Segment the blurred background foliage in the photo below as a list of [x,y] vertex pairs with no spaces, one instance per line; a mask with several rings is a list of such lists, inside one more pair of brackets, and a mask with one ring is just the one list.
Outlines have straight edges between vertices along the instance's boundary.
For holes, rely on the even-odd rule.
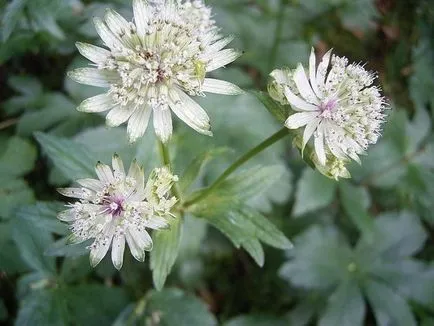
[[[66,70],[85,64],[73,46],[76,41],[98,42],[91,18],[103,15],[105,8],[112,7],[131,18],[131,2],[127,0],[0,0],[0,321],[6,325],[219,325],[229,326],[302,325],[340,326],[369,325],[393,326],[434,325],[434,139],[432,123],[434,114],[434,3],[425,0],[209,0],[223,33],[235,35],[234,46],[244,51],[244,55],[228,68],[218,71],[218,77],[235,82],[246,90],[265,89],[270,70],[307,61],[311,45],[321,55],[331,47],[336,52],[379,72],[379,79],[392,109],[382,138],[362,160],[362,166],[350,166],[353,179],[336,182],[324,177],[307,166],[292,147],[290,139],[278,143],[257,157],[250,165],[271,164],[278,175],[270,188],[249,193],[248,205],[260,210],[294,242],[295,248],[286,252],[265,246],[265,264],[261,269],[243,249],[236,249],[218,230],[196,217],[186,215],[179,255],[163,291],[154,291],[149,264],[135,262],[128,253],[122,270],[117,273],[106,258],[94,271],[90,268],[86,251],[80,246],[66,247],[63,238],[69,229],[54,218],[63,205],[54,188],[91,172],[96,160],[108,161],[115,151],[128,161],[136,156],[147,170],[160,163],[152,130],[136,144],[129,145],[123,128],[107,129],[102,116],[77,112],[75,108],[80,101],[95,93],[95,89],[77,84],[65,78]],[[235,158],[279,129],[279,124],[253,95],[249,93],[238,97],[206,97],[202,103],[211,117],[215,137],[202,137],[178,123],[171,144],[175,161],[175,172],[181,175],[196,157],[205,153],[211,161],[201,175],[195,186],[207,185]]]

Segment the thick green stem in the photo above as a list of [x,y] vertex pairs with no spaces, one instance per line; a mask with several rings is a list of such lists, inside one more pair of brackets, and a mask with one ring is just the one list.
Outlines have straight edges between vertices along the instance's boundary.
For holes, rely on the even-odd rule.
[[[168,146],[166,146],[163,142],[159,141],[158,142],[159,146],[159,150],[162,161],[165,166],[169,167],[170,170],[173,171],[173,168],[171,162],[169,150]],[[178,202],[182,202],[181,192],[180,191],[177,183],[175,183],[172,188],[172,192],[175,197],[180,201]]]
[[214,182],[214,183],[204,190],[201,194],[194,198],[184,204],[184,208],[186,208],[201,200],[206,197],[211,193],[231,174],[246,162],[264,150],[289,134],[289,130],[285,127],[280,130],[246,153],[242,156],[225,170]]

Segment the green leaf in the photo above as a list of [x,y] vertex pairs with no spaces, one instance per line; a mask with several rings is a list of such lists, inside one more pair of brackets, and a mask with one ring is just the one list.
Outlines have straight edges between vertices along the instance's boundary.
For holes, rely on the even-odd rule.
[[43,253],[48,256],[63,257],[75,257],[85,255],[89,253],[89,250],[86,248],[94,241],[88,240],[84,242],[76,244],[71,244],[69,237],[64,237],[52,243]]
[[62,203],[54,202],[37,202],[36,204],[29,206],[25,206],[18,209],[17,213],[17,217],[21,219],[26,220],[37,227],[56,234],[63,235],[69,234],[68,226],[64,223],[60,222],[57,218],[57,213],[61,211],[64,206]]
[[430,326],[434,325],[434,318],[429,317],[425,317],[420,325],[421,326]]
[[28,76],[11,76],[8,80],[9,86],[15,90],[15,91],[34,99],[35,99],[41,95],[43,90],[41,82],[36,78]]
[[289,249],[293,248],[293,245],[281,231],[264,216],[255,210],[246,206],[241,206],[237,212],[242,215],[243,218],[246,223],[252,225],[255,229],[255,233],[258,238],[262,241],[276,248],[285,249]]
[[154,285],[157,290],[161,290],[175,262],[178,255],[181,238],[181,218],[177,217],[170,223],[170,229],[156,231],[153,235],[153,240],[154,246],[151,252],[150,265],[152,272]]
[[303,172],[301,177],[297,184],[293,213],[296,217],[325,207],[332,203],[332,202],[335,197],[335,192],[337,188],[337,184],[334,180],[324,177],[320,173],[309,168],[306,168]]
[[111,325],[121,311],[130,302],[124,289],[113,287],[108,287],[97,284],[80,284],[82,285],[66,288],[64,294],[65,299],[70,315],[70,320],[79,325]]
[[28,185],[23,179],[3,180],[0,179],[0,217],[7,219],[14,217],[15,210],[18,206],[29,204],[34,202],[34,195],[32,189]]
[[158,315],[161,325],[166,325],[189,326],[195,325],[206,326],[213,326],[218,324],[215,318],[208,310],[205,304],[197,298],[178,289],[166,289],[160,292],[154,291],[150,293],[146,310],[148,318],[152,318],[153,315]]
[[11,137],[8,141],[4,152],[0,159],[0,179],[9,179],[20,176],[24,175],[32,170],[34,166],[36,158],[36,149],[31,143],[24,139],[17,137]]
[[74,116],[81,115],[75,109],[75,104],[70,101],[66,96],[60,93],[51,93],[44,96],[44,106],[42,109],[25,113],[21,116],[17,126],[17,133],[24,136],[30,136],[33,132],[45,130],[66,119]]
[[66,177],[70,180],[75,180],[87,177],[91,177],[95,174],[93,168],[96,163],[89,150],[85,146],[70,140],[38,132],[35,133],[35,137],[54,164],[63,174]]
[[17,326],[22,326],[33,325],[37,326],[54,325],[67,325],[66,313],[64,304],[64,300],[60,294],[55,290],[36,290],[22,300],[20,306],[15,324]]
[[370,242],[368,239],[361,239],[357,245],[357,251],[364,260],[369,261],[379,256],[386,260],[395,260],[408,257],[422,249],[423,245],[427,238],[427,235],[418,218],[412,213],[404,211],[400,213],[389,213],[383,214],[377,218],[375,222],[376,230],[374,237]]
[[272,99],[266,92],[258,91],[252,91],[252,92],[261,102],[265,107],[278,121],[282,123],[286,121],[290,114],[288,106],[285,106],[281,105]]
[[28,0],[14,0],[8,4],[5,10],[2,20],[2,42],[6,42],[12,33],[16,25],[23,14],[23,10]]
[[370,205],[370,196],[366,188],[362,187],[357,187],[352,185],[348,182],[339,182],[339,192],[341,200],[341,203],[346,213],[362,234],[363,236],[367,237],[368,240],[372,240],[375,227],[374,224],[374,219],[370,215],[367,210]]
[[89,262],[89,256],[80,256],[78,257],[70,257],[64,260],[63,261],[60,274],[60,278],[65,282],[71,284],[85,281],[86,277],[93,272],[93,268],[91,266]]
[[286,316],[289,322],[289,325],[294,326],[304,326],[308,325],[313,318],[316,313],[316,302],[309,297],[305,298],[307,297],[301,299],[301,300]]
[[205,217],[207,221],[227,236],[237,248],[244,247],[261,267],[264,261],[263,252],[258,240],[260,240],[274,247],[282,249],[288,249],[292,248],[292,244],[278,228],[273,225],[270,221],[261,214],[252,209],[247,206],[239,205],[238,207],[228,211],[222,215],[210,216]]
[[431,74],[434,63],[433,57],[434,53],[433,48],[434,44],[432,38],[432,33],[431,31],[432,27],[428,21],[418,20],[418,29],[421,35],[418,44],[413,48],[412,55],[413,64],[412,67],[413,73],[410,79],[410,86],[409,84],[410,94],[412,99],[418,107],[423,107],[426,105],[430,105],[434,108],[434,97],[432,91],[434,87],[434,82]]
[[205,238],[207,231],[207,224],[205,220],[197,218],[187,214],[184,218],[182,225],[182,234],[179,252],[179,259],[193,258],[197,256],[201,248],[202,242]]
[[39,7],[32,7],[31,11],[36,24],[43,30],[47,31],[49,33],[54,37],[61,40],[65,40],[65,34],[57,23],[55,18],[52,13]]
[[275,316],[264,314],[254,314],[250,315],[243,315],[233,318],[227,322],[222,325],[224,326],[286,326],[288,325],[287,321],[283,318]]
[[364,284],[364,291],[374,312],[377,323],[380,326],[392,325],[401,326],[416,326],[417,324],[410,308],[404,298],[392,289],[383,283],[372,280],[367,280]]
[[341,325],[362,326],[364,320],[366,309],[364,299],[357,283],[350,281],[346,281],[341,283],[333,294],[329,298],[327,307],[320,319],[318,325],[321,326],[334,326]]
[[255,261],[258,265],[262,267],[264,264],[265,257],[264,256],[264,251],[261,244],[258,240],[253,238],[254,239],[248,239],[243,241],[242,245],[243,247],[250,255]]
[[229,148],[223,147],[219,147],[208,150],[204,153],[195,158],[188,166],[185,170],[180,179],[179,184],[180,189],[181,193],[185,193],[192,185],[209,162],[219,156],[223,155],[229,151]]
[[280,276],[297,286],[309,289],[327,289],[338,284],[348,276],[349,268],[354,261],[352,250],[339,236],[336,230],[317,226],[313,226],[296,238],[294,248],[291,253],[292,258],[282,266],[279,272]]
[[434,307],[434,293],[432,290],[432,285],[434,281],[434,266],[427,267],[425,263],[412,259],[401,260],[403,261],[391,262],[386,262],[384,261],[379,264],[374,264],[370,268],[370,273],[380,280],[397,290],[397,292],[408,298],[428,307]]
[[0,321],[4,321],[6,320],[8,316],[8,312],[5,305],[4,304],[3,299],[0,298]]
[[[286,169],[281,165],[274,165],[270,166],[256,166],[241,172],[225,180],[210,194],[202,200],[193,205],[189,210],[194,215],[202,217],[212,215],[223,214],[227,211],[245,201],[253,202],[273,185],[278,183],[286,173]],[[192,194],[186,201],[193,199],[207,189],[206,188]]]
[[43,254],[45,250],[53,241],[51,234],[45,230],[38,227],[24,219],[18,217],[13,220],[13,238],[22,258],[27,265],[34,270],[47,275],[51,275],[55,273],[55,261],[52,257],[48,257]]
[[281,165],[273,165],[271,166],[257,166],[241,172],[224,181],[218,188],[216,191],[224,194],[227,196],[233,196],[242,201],[254,198],[265,192],[274,184],[281,179],[285,172],[285,168]]
[[19,272],[23,272],[28,269],[26,265],[21,258],[17,247],[16,247],[12,237],[11,226],[11,222],[5,223],[0,223],[0,270],[10,274],[15,274]]

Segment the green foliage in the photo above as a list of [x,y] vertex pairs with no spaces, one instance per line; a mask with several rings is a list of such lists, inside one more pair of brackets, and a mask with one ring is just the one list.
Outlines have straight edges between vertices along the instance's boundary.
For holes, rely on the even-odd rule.
[[430,297],[420,293],[414,287],[411,291],[407,284],[418,281],[429,287],[433,281],[429,276],[433,272],[430,267],[412,257],[422,248],[426,239],[426,233],[415,215],[405,212],[379,216],[375,221],[374,237],[361,237],[353,250],[336,229],[314,226],[296,239],[293,257],[281,267],[280,275],[297,287],[321,291],[321,295],[328,298],[325,310],[319,312],[319,325],[362,325],[365,318],[366,309],[363,297],[368,301],[374,312],[378,325],[390,323],[398,325],[416,325],[416,320],[406,300],[410,299],[428,307],[432,304]]
[[154,247],[151,253],[150,267],[153,272],[153,279],[155,287],[158,291],[162,289],[166,279],[174,264],[178,254],[181,236],[181,222],[179,218],[171,222],[169,230],[161,230],[156,232],[153,239],[154,243]]

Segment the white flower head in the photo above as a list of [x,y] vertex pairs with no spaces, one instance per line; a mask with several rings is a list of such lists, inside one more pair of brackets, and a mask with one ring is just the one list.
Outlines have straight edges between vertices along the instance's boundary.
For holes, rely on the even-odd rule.
[[301,63],[295,70],[276,70],[271,73],[273,80],[269,87],[269,93],[276,100],[283,104],[290,104],[293,109],[298,112],[289,116],[285,123],[286,128],[295,129],[304,127],[302,146],[302,151],[313,135],[315,154],[314,162],[318,166],[322,166],[322,170],[328,171],[328,175],[333,177],[342,176],[348,177],[349,175],[344,166],[346,162],[352,159],[360,163],[359,155],[364,153],[370,144],[376,143],[381,133],[381,129],[385,116],[384,111],[387,107],[378,87],[373,85],[376,75],[366,70],[358,64],[348,64],[347,58],[331,55],[331,50],[325,54],[317,68],[314,50],[312,49],[309,62],[309,70],[307,75]]
[[152,113],[154,129],[158,137],[165,143],[172,135],[172,112],[197,132],[211,136],[209,116],[190,96],[204,96],[204,92],[229,95],[234,95],[242,93],[241,89],[235,85],[225,81],[206,78],[206,74],[230,63],[237,59],[241,53],[232,49],[223,49],[232,41],[231,37],[223,38],[212,19],[211,10],[200,1],[183,1],[163,0],[159,1],[133,0],[134,22],[129,22],[116,12],[108,8],[104,20],[95,17],[94,24],[107,49],[84,43],[76,43],[80,53],[92,62],[94,67],[74,69],[68,75],[77,82],[98,87],[107,88],[107,92],[85,100],[77,109],[84,112],[101,112],[110,110],[106,117],[106,121],[109,126],[117,126],[128,121],[127,130],[131,143],[142,136],[146,130]]
[[79,199],[76,203],[67,205],[68,209],[58,214],[58,218],[63,221],[71,223],[71,242],[80,243],[90,239],[95,239],[89,247],[90,251],[90,261],[93,268],[101,261],[111,247],[111,256],[114,266],[118,269],[122,268],[125,243],[129,246],[132,255],[139,261],[145,261],[145,251],[152,250],[153,243],[147,229],[160,229],[169,227],[168,217],[174,216],[169,212],[176,202],[176,197],[170,196],[170,190],[177,177],[171,174],[167,167],[155,169],[151,174],[145,186],[144,171],[134,159],[127,174],[125,171],[122,160],[115,154],[112,160],[112,168],[99,162],[95,168],[98,179],[81,179],[76,182],[82,187],[74,188],[62,188],[58,190],[62,195]]

